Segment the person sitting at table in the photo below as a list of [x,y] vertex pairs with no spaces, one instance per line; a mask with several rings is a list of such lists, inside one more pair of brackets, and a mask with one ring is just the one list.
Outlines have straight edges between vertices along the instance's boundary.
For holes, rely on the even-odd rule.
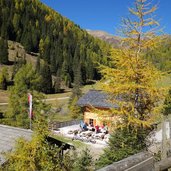
[[108,126],[106,124],[104,128],[106,135],[108,132]]
[[90,126],[93,127],[94,127],[93,123],[90,123]]
[[106,125],[102,124],[101,129],[104,129],[104,126]]
[[83,129],[84,130],[86,130],[84,131],[88,130],[87,125],[89,124],[85,123],[84,122]]
[[98,133],[99,133],[100,130],[98,125],[96,125],[95,128],[95,132]]

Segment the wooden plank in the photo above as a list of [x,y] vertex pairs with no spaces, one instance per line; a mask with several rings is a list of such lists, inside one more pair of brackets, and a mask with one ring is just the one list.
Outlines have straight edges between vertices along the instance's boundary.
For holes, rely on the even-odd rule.
[[155,164],[155,171],[165,171],[167,169],[171,168],[171,157],[168,158],[160,161]]
[[97,171],[148,171],[146,170],[150,171],[154,171],[154,159],[152,155],[147,152],[142,152],[137,154],[136,154],[122,160],[117,162],[115,162],[112,164],[100,169],[100,170]]

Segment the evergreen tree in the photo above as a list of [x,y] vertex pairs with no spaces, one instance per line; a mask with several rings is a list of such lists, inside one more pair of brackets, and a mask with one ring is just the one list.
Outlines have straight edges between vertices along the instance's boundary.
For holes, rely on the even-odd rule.
[[42,76],[41,83],[41,88],[42,92],[47,93],[45,94],[52,93],[52,78],[50,69],[49,65],[45,62],[42,67],[41,70],[41,78]]
[[25,65],[26,65],[27,61],[26,60],[26,54],[25,54],[21,57],[22,56],[18,56],[18,52],[16,52],[16,56],[14,58],[14,64],[12,70],[12,74],[11,79],[13,80],[16,74],[19,70],[19,69]]
[[60,71],[58,70],[57,72],[55,81],[54,86],[55,93],[60,93],[61,91],[61,82]]
[[41,67],[40,56],[37,57],[36,66],[36,72],[39,73],[40,73]]
[[33,45],[32,41],[31,32],[27,31],[23,34],[25,35],[23,37],[22,44],[23,44],[26,51],[27,52],[32,52],[33,50]]
[[162,129],[161,127],[162,131],[162,136],[161,151],[161,160],[166,159],[168,156],[168,152],[170,148],[170,144],[171,145],[168,138],[167,137],[167,124],[169,121],[169,126],[170,128],[171,120],[170,122],[171,106],[171,90],[170,88],[164,102],[163,110],[162,115],[163,113],[162,120],[162,124],[161,122]]
[[77,104],[78,99],[80,98],[82,94],[81,87],[81,78],[80,65],[78,65],[78,66],[75,70],[74,81],[72,90],[72,94],[70,98],[69,105],[70,113],[72,118],[75,119],[79,118],[81,117],[80,113],[81,115],[81,109]]
[[56,59],[55,52],[51,52],[50,63],[50,65],[51,73],[54,74],[57,72],[56,63]]
[[72,96],[71,99],[77,97],[78,98],[82,95],[81,88],[82,83],[81,76],[81,72],[80,65],[78,65],[75,70],[74,76],[74,80],[72,92]]
[[170,114],[171,114],[171,88],[168,92],[168,94],[165,99],[164,103],[164,107],[163,114],[167,116]]
[[89,149],[85,148],[87,149],[83,150],[79,158],[77,159],[76,166],[74,169],[76,171],[90,171],[94,170],[93,165],[93,159],[91,155],[90,156],[90,152]]
[[[40,52],[40,58],[45,60],[46,63],[48,63],[51,70],[51,74],[56,74],[57,68],[61,70],[61,78],[65,83],[67,87],[71,87],[71,83],[73,83],[74,77],[74,71],[76,66],[73,63],[73,57],[81,64],[81,75],[84,85],[88,79],[99,79],[99,75],[94,72],[97,72],[96,66],[96,62],[103,62],[108,51],[110,46],[102,41],[94,38],[85,31],[75,24],[41,3],[42,2],[27,0],[28,1],[14,0],[10,0],[12,1],[1,2],[0,21],[0,28],[1,36],[5,39],[9,38],[11,40],[19,42],[23,45],[27,52]],[[6,59],[4,63],[8,62]],[[1,56],[0,58],[0,64],[1,62]]]
[[14,86],[11,87],[9,91],[10,95],[9,100],[9,105],[8,110],[3,121],[4,122],[11,125],[16,126],[27,128],[29,127],[28,105],[28,93],[31,92],[34,98],[33,102],[34,106],[33,108],[34,112],[41,110],[46,110],[46,105],[40,100],[43,99],[42,95],[39,94],[32,90],[36,90],[38,86],[40,83],[40,78],[32,68],[31,65],[26,65],[19,69],[19,70],[15,76],[14,81]]
[[146,130],[141,131],[143,130],[138,131],[138,135],[133,128],[132,130],[130,126],[129,128],[123,127],[125,128],[119,128],[114,131],[111,135],[110,139],[109,140],[109,145],[108,147],[104,149],[104,152],[97,161],[96,163],[96,167],[99,168],[101,168],[107,165],[109,165],[113,163],[129,156],[135,154],[139,152],[146,147],[146,145],[144,141],[144,137],[145,138],[147,134]]
[[7,90],[8,78],[8,71],[6,67],[5,66],[2,70],[2,72],[0,74],[0,89],[5,90]]
[[7,40],[6,40],[2,38],[0,38],[0,64],[8,64],[8,44]]
[[79,98],[75,96],[70,103],[69,107],[71,118],[76,119],[82,119],[82,113],[81,108],[77,105],[78,99]]

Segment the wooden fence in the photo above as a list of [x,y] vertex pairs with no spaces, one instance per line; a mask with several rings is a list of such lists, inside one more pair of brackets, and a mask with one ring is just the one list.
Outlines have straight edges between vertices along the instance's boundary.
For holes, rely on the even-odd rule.
[[117,162],[114,162],[114,163],[103,168],[98,170],[99,171],[153,171],[155,170],[154,165],[154,159],[152,155],[147,152],[142,152],[137,154],[136,154],[124,159]]
[[59,128],[70,126],[80,124],[80,120],[70,120],[72,121],[59,122],[55,121],[57,122],[50,122],[49,125],[49,129],[53,130],[57,130]]

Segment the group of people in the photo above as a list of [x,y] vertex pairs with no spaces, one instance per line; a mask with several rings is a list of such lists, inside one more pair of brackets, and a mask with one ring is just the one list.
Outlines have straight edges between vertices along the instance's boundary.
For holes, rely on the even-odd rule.
[[108,133],[108,129],[107,125],[104,125],[103,123],[103,125],[99,127],[97,124],[95,127],[95,132],[97,133],[101,132],[107,134]]
[[81,129],[86,130],[84,131],[88,130],[95,131],[95,133],[97,133],[101,132],[107,134],[108,133],[108,129],[107,125],[103,124],[102,126],[96,125],[95,127],[92,123],[88,125],[86,122],[81,121],[80,125]]

